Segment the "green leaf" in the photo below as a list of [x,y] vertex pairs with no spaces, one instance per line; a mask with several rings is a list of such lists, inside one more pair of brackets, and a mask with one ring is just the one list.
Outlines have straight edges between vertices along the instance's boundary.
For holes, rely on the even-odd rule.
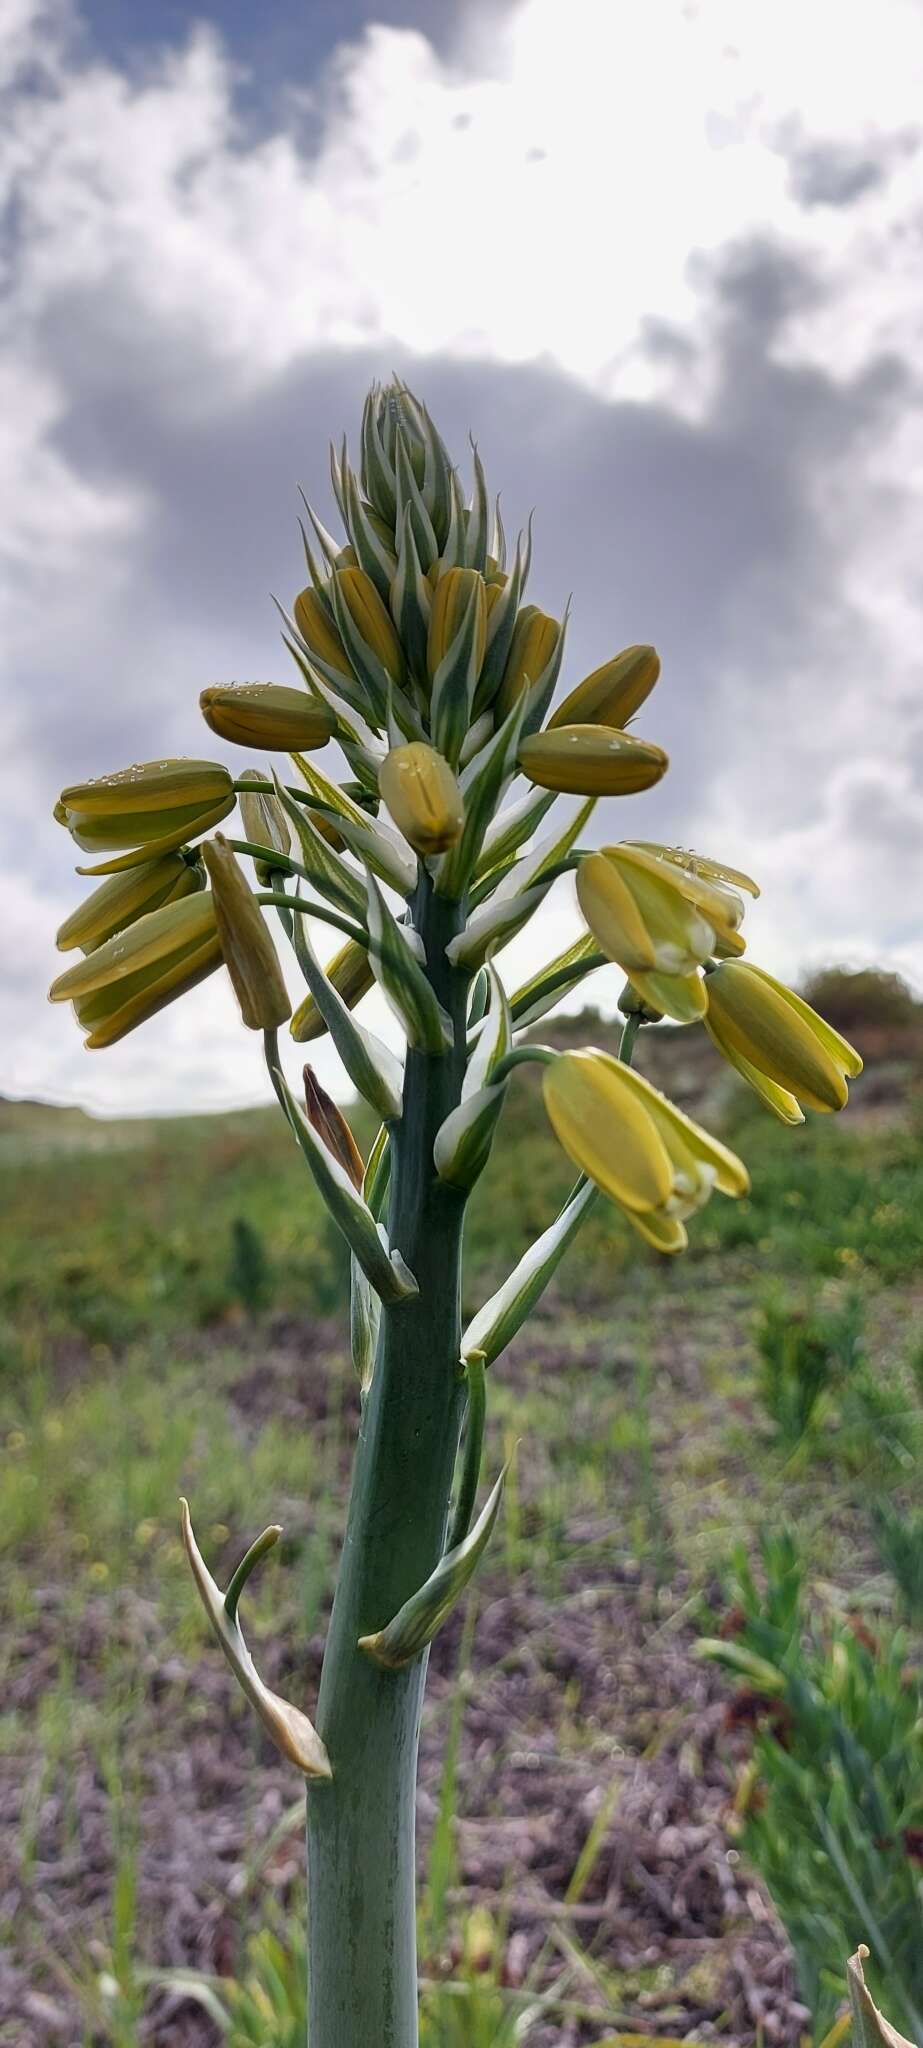
[[360,1023],[329,980],[311,945],[305,918],[297,917],[292,939],[299,965],[349,1078],[358,1092],[376,1111],[383,1122],[395,1121],[402,1115],[403,1070],[399,1061],[385,1044]]
[[481,1352],[488,1367],[500,1355],[525,1321],[547,1285],[599,1192],[593,1183],[582,1178],[556,1219],[528,1250],[499,1289],[476,1314],[464,1333],[461,1344],[461,1356],[466,1360],[476,1352]]
[[422,1654],[470,1581],[482,1557],[497,1519],[508,1465],[501,1472],[480,1515],[469,1533],[459,1545],[446,1552],[427,1581],[400,1609],[395,1617],[383,1629],[359,1638],[358,1645],[375,1663],[388,1670],[401,1670]]
[[450,1019],[440,1004],[422,966],[409,945],[406,933],[397,923],[374,877],[369,874],[367,912],[369,935],[369,960],[376,978],[405,1031],[410,1045],[419,1050],[435,1055],[443,1054],[453,1043],[453,1027]]
[[[327,1751],[311,1722],[300,1710],[269,1689],[258,1675],[235,1613],[228,1611],[228,1595],[222,1593],[207,1569],[196,1542],[186,1499],[180,1501],[183,1543],[193,1576],[209,1621],[226,1658],[242,1688],[279,1750],[309,1778],[330,1779],[333,1775]],[[247,1556],[264,1553],[281,1531],[267,1531]]]
[[509,1002],[514,1029],[520,1030],[538,1021],[567,993],[591,973],[610,963],[599,949],[591,934],[585,933],[571,947],[567,948],[516,990]]
[[490,994],[487,1011],[478,1030],[475,1047],[468,1061],[459,1104],[444,1120],[434,1142],[434,1161],[440,1180],[465,1188],[472,1187],[486,1164],[497,1123],[505,1097],[507,1083],[491,1084],[491,1074],[512,1045],[512,1029],[507,998],[495,969],[488,968]]
[[300,850],[305,875],[313,887],[330,902],[356,919],[363,926],[365,919],[365,891],[361,877],[349,867],[316,829],[303,805],[293,799],[273,770],[273,781],[278,800],[293,825]]
[[440,860],[435,879],[436,893],[458,901],[467,888],[504,786],[513,769],[525,714],[524,700],[520,698],[492,740],[460,776],[460,786],[465,808],[465,821],[459,841]]

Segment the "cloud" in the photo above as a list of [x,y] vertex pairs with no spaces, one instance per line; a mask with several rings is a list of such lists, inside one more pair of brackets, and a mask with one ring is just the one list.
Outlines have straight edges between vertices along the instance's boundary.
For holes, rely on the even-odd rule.
[[[458,452],[472,423],[513,526],[537,504],[535,598],[556,610],[574,592],[570,680],[630,639],[657,639],[665,675],[643,724],[672,751],[672,774],[652,798],[621,805],[614,830],[673,836],[759,870],[768,891],[753,920],[759,956],[785,973],[832,953],[888,958],[923,981],[923,942],[894,880],[920,819],[919,513],[905,481],[918,451],[919,393],[909,340],[918,191],[913,113],[923,36],[916,12],[896,3],[839,23],[836,75],[823,60],[825,5],[813,16],[752,6],[610,10],[575,1],[572,42],[562,52],[559,8],[531,0],[499,19],[471,10],[462,39],[437,50],[419,30],[369,25],[290,106],[287,124],[254,134],[242,119],[234,63],[208,28],[133,71],[79,53],[60,11],[30,14],[19,0],[19,53],[29,67],[8,110],[4,473],[11,518],[0,545],[11,678],[5,745],[18,777],[5,802],[8,929],[16,928],[16,981],[5,997],[13,1062],[4,1086],[137,1109],[249,1099],[263,1092],[259,1064],[216,978],[95,1065],[91,1079],[70,1019],[41,1005],[57,922],[74,899],[67,844],[46,813],[64,779],[160,751],[201,749],[194,699],[205,680],[283,673],[269,590],[288,598],[300,577],[292,514],[297,481],[323,500],[326,436],[355,425],[365,383],[395,363],[420,386]],[[567,936],[566,888],[516,955],[527,967]]]

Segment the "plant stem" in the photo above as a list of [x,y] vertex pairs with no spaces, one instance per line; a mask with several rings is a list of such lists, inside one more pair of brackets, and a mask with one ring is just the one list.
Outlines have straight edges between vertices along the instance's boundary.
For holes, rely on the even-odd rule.
[[467,977],[447,964],[445,946],[463,924],[463,907],[437,898],[425,876],[412,903],[412,920],[424,939],[430,980],[454,1027],[454,1048],[442,1056],[408,1052],[402,1121],[393,1126],[389,1237],[415,1274],[421,1291],[415,1300],[384,1309],[377,1360],[358,1438],[346,1537],[321,1679],[316,1723],[332,1760],[333,1783],[311,1788],[308,1798],[310,2009],[310,2048],[416,2048],[418,2036],[414,1834],[417,1748],[427,1658],[396,1674],[379,1668],[357,1649],[358,1636],[380,1629],[432,1571],[442,1553],[465,1394],[458,1368],[460,1341],[460,1268],[465,1195],[436,1180],[432,1148],[440,1123],[459,1100],[464,1068]]

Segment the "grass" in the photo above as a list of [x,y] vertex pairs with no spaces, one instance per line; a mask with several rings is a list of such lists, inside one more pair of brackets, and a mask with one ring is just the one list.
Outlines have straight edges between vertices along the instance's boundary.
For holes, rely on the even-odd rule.
[[[234,2044],[285,2039],[265,2011],[284,1991],[298,1909],[298,1869],[276,1884],[270,1842],[281,1815],[262,1815],[268,1758],[208,1645],[177,1540],[176,1495],[189,1493],[204,1550],[220,1581],[257,1528],[278,1518],[287,1535],[247,1598],[248,1631],[274,1676],[311,1694],[340,1535],[356,1400],[341,1317],[344,1259],[280,1119],[268,1113],[100,1125],[76,1113],[0,1104],[0,1555],[4,1571],[0,1648],[0,1808],[17,1869],[16,1926],[0,1928],[42,1994],[81,2014],[88,2040],[135,2048],[152,1994],[149,1973],[169,1962],[144,1903],[159,1782],[182,1802],[183,1753],[197,1772],[238,1771],[232,1796],[215,1777],[214,1814],[232,1797],[248,1818],[246,1874],[225,1913],[218,1873],[209,1909],[224,1932],[202,1981],[233,1975],[244,1988],[235,2011],[219,1991]],[[919,1604],[919,1531],[900,1544],[923,1453],[923,1311],[915,1288],[923,1262],[923,1153],[919,1099],[905,1092],[900,1115],[863,1114],[861,1084],[855,1114],[784,1131],[734,1093],[724,1111],[726,1134],[749,1163],[754,1188],[746,1202],[715,1201],[692,1223],[689,1255],[665,1266],[610,1212],[596,1214],[546,1305],[491,1377],[488,1466],[521,1438],[515,1480],[478,1595],[486,1650],[453,1636],[436,1661],[427,1724],[434,1756],[447,1736],[445,1773],[432,1779],[433,1857],[422,1915],[428,2048],[476,2048],[551,2038],[566,2022],[575,2041],[624,2029],[627,2003],[650,1998],[659,2033],[689,2031],[684,1972],[666,1963],[626,1976],[576,1912],[610,1838],[587,1817],[558,1893],[561,1910],[517,1977],[515,1940],[500,1906],[473,1898],[459,1859],[459,1826],[477,1776],[478,1687],[516,1678],[518,1601],[526,1604],[531,1694],[517,1741],[542,1756],[549,1732],[568,1769],[596,1771],[608,1797],[603,1755],[659,1753],[672,1725],[644,1700],[629,1725],[615,1648],[611,1706],[586,1711],[587,1675],[545,1644],[536,1616],[567,1627],[613,1584],[629,1589],[642,1637],[678,1642],[733,1544],[763,1523],[794,1522],[814,1572],[859,1602],[882,1598],[882,1549],[903,1558],[903,1609],[912,1624]],[[529,1073],[512,1086],[496,1157],[471,1206],[467,1307],[473,1310],[551,1215],[573,1176],[549,1135]],[[758,1335],[768,1313],[835,1329],[857,1302],[863,1355],[827,1377],[806,1429],[778,1425],[763,1403]],[[28,1907],[56,1869],[95,1854],[106,1875],[59,1932]],[[734,2030],[719,2001],[696,1992],[714,2036]]]

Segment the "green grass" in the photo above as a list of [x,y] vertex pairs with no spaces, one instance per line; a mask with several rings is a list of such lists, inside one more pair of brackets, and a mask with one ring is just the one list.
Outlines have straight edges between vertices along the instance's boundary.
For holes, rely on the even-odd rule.
[[[219,1581],[263,1523],[282,1520],[286,1538],[246,1599],[254,1649],[283,1634],[297,1659],[323,1625],[340,1538],[353,1420],[353,1389],[342,1313],[344,1260],[295,1148],[274,1112],[104,1125],[71,1113],[0,1104],[0,1700],[42,1659],[40,1684],[23,1712],[0,1709],[0,1760],[23,1786],[13,1855],[27,1877],[40,1863],[50,1801],[59,1856],[79,1849],[86,1771],[93,1772],[107,1817],[111,1875],[92,1944],[62,1958],[29,1952],[36,1981],[55,1989],[62,1969],[96,2039],[134,2048],[158,1936],[138,1913],[134,1871],[145,1776],[163,1743],[208,1734],[216,1712],[246,1728],[246,1707],[219,1680],[217,1702],[183,1681],[175,1715],[150,1728],[149,1667],[177,1655],[195,1668],[212,1655],[178,1542],[176,1495],[189,1493],[202,1545]],[[919,1102],[910,1092],[896,1117],[863,1116],[860,1083],[855,1114],[786,1131],[734,1093],[724,1131],[751,1167],[752,1195],[737,1205],[717,1198],[692,1223],[686,1257],[658,1262],[615,1213],[601,1205],[539,1314],[490,1376],[487,1467],[522,1440],[505,1515],[489,1553],[483,1601],[520,1586],[552,1607],[573,1597],[574,1581],[633,1571],[652,1629],[672,1623],[759,1522],[795,1522],[812,1569],[852,1597],[882,1583],[871,1509],[877,1500],[901,1516],[918,1488],[923,1444],[923,1314],[913,1287],[923,1264],[923,1151]],[[451,1904],[455,1786],[447,1779],[437,1799],[435,1889],[425,1901],[428,2047],[510,2042],[526,2001],[499,1981],[503,1931],[489,1915],[463,1926]],[[532,1074],[514,1077],[494,1160],[471,1205],[466,1293],[472,1311],[554,1213],[573,1175],[549,1134]],[[776,1428],[761,1399],[758,1333],[770,1283],[776,1304],[833,1320],[858,1301],[863,1354],[848,1374],[830,1380],[804,1437]],[[281,1964],[272,1941],[290,1938],[256,1879],[238,1909],[236,1972],[250,1999],[233,2016],[240,2044]],[[566,1956],[553,1950],[563,2004],[590,1997],[616,2013],[631,1991],[603,1966]],[[595,1741],[571,1684],[554,1688],[557,1743],[576,1759]],[[452,1700],[441,1701],[442,1727],[452,1727]],[[54,1629],[42,1623],[52,1589]]]

